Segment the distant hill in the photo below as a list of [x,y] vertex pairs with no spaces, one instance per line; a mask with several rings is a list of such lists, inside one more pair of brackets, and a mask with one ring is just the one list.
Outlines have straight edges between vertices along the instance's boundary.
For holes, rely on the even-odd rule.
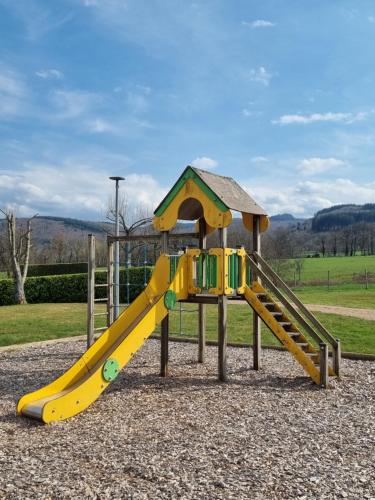
[[368,203],[363,205],[347,204],[333,206],[319,211],[315,215],[312,220],[311,227],[314,232],[337,230],[341,229],[347,226],[362,223],[375,223],[375,203]]
[[279,221],[294,222],[296,219],[293,215],[286,213],[282,214],[278,214],[270,217],[271,220],[274,221]]
[[[66,237],[82,238],[87,239],[87,234],[90,233],[94,234],[98,237],[104,238],[106,234],[106,230],[105,229],[111,226],[106,222],[83,221],[83,220],[69,218],[49,216],[39,216],[32,221],[32,240],[34,246],[41,247],[50,244],[53,240],[55,238],[62,235]],[[17,224],[18,228],[25,226],[26,220],[25,218],[17,218]],[[0,219],[0,231],[4,228],[5,230],[5,223],[3,219]]]

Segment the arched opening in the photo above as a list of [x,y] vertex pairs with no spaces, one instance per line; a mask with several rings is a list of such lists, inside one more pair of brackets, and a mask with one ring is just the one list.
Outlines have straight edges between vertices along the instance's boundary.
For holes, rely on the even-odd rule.
[[187,220],[191,221],[193,220],[197,220],[204,216],[204,212],[203,207],[200,201],[195,198],[188,198],[183,201],[179,208],[178,213],[178,220]]

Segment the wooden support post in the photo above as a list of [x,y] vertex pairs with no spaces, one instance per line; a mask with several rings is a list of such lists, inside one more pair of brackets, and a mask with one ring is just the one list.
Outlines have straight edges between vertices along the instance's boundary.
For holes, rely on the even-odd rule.
[[[169,354],[168,350],[169,334],[169,313],[162,321],[161,324],[161,357],[160,376],[164,377],[168,377],[168,364]],[[168,251],[168,231],[163,231],[161,234],[161,252],[166,254]]]
[[95,236],[89,233],[88,238],[88,272],[87,295],[87,349],[93,344],[94,340],[94,311],[95,289]]
[[333,370],[337,378],[338,377],[339,379],[340,375],[341,355],[341,344],[339,339],[336,339],[337,345],[333,347],[332,358],[333,356]]
[[107,241],[107,282],[108,286],[107,291],[107,325],[108,327],[113,323],[114,311],[113,290],[114,286],[113,280],[114,265],[114,253],[113,242]]
[[325,343],[320,343],[320,359],[319,357],[320,363],[320,384],[322,388],[327,388],[328,386],[328,345]]
[[[198,346],[198,363],[204,363],[205,355],[206,333],[206,304],[201,303],[198,307]],[[203,217],[199,221],[199,248],[203,250],[207,249],[206,223]],[[203,266],[203,284],[206,280],[205,271],[205,266]]]
[[[261,366],[261,320],[258,314],[253,311],[253,370],[260,370]],[[253,219],[253,251],[255,251],[259,254],[261,254],[260,229],[260,216],[254,214]],[[256,279],[259,280],[259,278]]]
[[[223,295],[219,295],[218,300],[218,373],[219,371],[218,377],[220,381],[225,382],[228,380],[227,373],[227,296]],[[227,244],[227,228],[219,228],[219,245],[221,248],[225,248]]]

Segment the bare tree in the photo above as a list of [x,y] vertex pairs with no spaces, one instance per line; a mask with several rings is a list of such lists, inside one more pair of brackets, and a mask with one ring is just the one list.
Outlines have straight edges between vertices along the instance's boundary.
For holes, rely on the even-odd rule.
[[17,231],[16,216],[13,210],[4,210],[0,209],[0,211],[4,214],[6,222],[6,230],[7,250],[11,274],[16,287],[16,303],[21,304],[25,304],[27,303],[24,290],[24,286],[27,275],[29,262],[31,243],[31,221],[38,215],[35,215],[26,221],[26,229],[22,231]]

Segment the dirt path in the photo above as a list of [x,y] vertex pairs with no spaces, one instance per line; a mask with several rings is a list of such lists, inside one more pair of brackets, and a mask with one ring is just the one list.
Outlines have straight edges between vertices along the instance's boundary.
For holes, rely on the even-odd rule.
[[370,320],[375,321],[375,309],[352,308],[340,306],[323,305],[313,304],[307,304],[306,307],[312,311],[315,311],[332,314],[338,314],[338,315],[355,317],[361,319]]
[[[308,309],[315,312],[320,312],[339,315],[344,316],[348,316],[366,320],[375,321],[375,309],[352,308],[348,307],[327,305],[311,304],[305,304]],[[231,303],[238,304],[244,304],[248,303],[244,300],[236,300]]]

